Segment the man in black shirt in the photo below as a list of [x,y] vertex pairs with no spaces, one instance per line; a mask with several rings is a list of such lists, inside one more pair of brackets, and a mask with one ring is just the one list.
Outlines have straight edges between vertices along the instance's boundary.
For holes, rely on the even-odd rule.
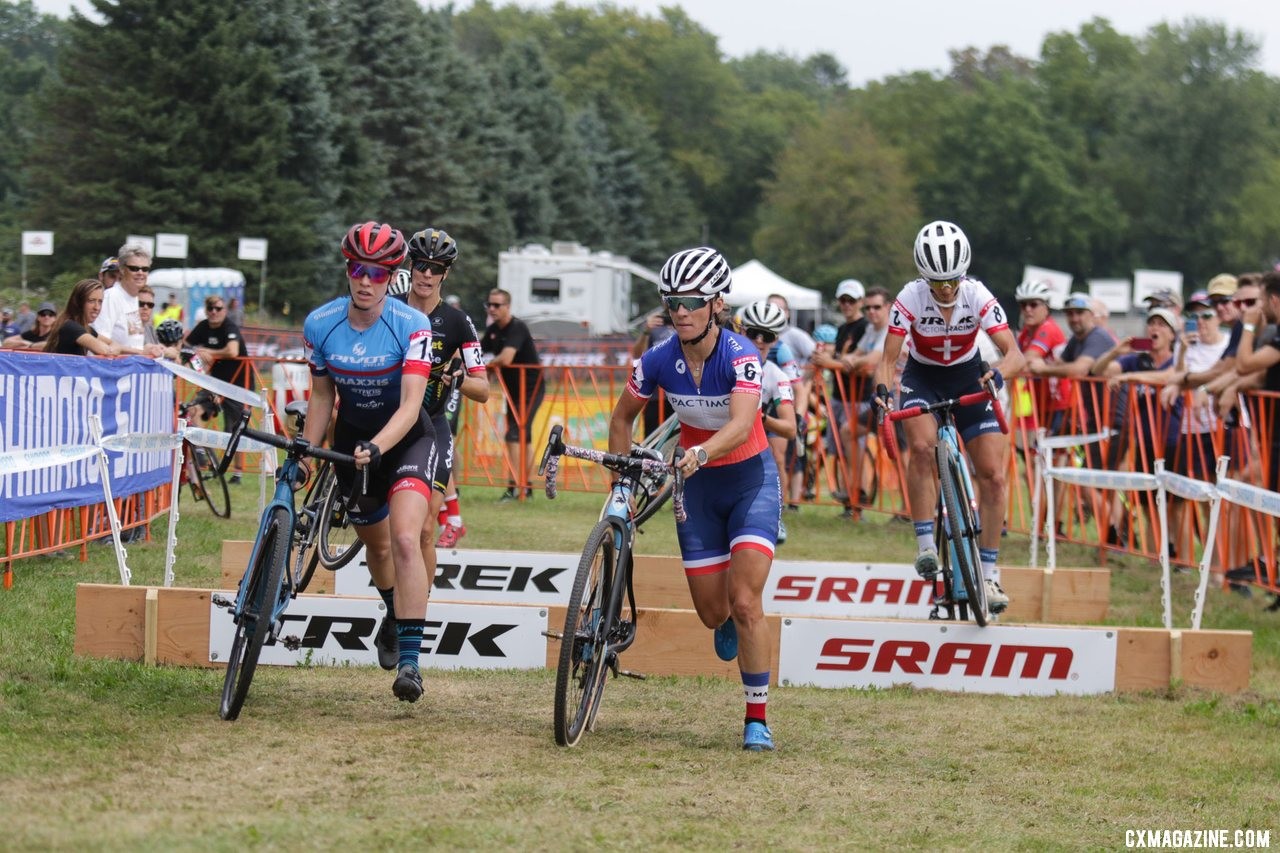
[[[241,329],[227,319],[226,301],[222,297],[210,296],[205,299],[206,318],[198,323],[186,336],[186,343],[196,349],[195,355],[206,365],[213,364],[208,372],[215,378],[250,389],[254,387],[251,367],[245,364],[244,375],[240,377],[241,365],[240,358],[243,354]],[[242,416],[244,407],[240,402],[223,397],[224,428],[229,432]],[[242,459],[238,454],[235,461],[236,471],[229,480],[233,483],[240,483],[243,469]]]
[[507,427],[505,438],[509,467],[508,489],[501,500],[515,500],[519,495],[517,483],[526,484],[523,497],[532,498],[532,489],[527,486],[532,468],[533,452],[531,437],[534,418],[545,392],[541,370],[535,369],[541,363],[531,334],[526,324],[511,314],[511,295],[501,288],[490,291],[486,307],[490,321],[482,339],[482,351],[493,356],[486,366],[489,371],[498,371],[508,403],[506,419]]

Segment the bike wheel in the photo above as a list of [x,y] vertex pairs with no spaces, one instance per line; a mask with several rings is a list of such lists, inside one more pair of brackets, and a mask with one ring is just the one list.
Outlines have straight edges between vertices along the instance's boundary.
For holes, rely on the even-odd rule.
[[230,514],[230,500],[228,486],[224,475],[219,469],[218,462],[207,449],[200,447],[193,447],[193,461],[200,480],[200,484],[204,497],[214,514],[221,518],[228,518]]
[[606,675],[604,641],[611,629],[612,615],[607,613],[617,565],[614,524],[608,519],[599,521],[592,531],[583,550],[568,603],[558,662],[554,712],[554,731],[557,745],[574,746],[593,722],[602,694]]
[[300,593],[304,592],[312,579],[319,563],[319,556],[318,549],[312,550],[301,546],[297,552],[294,575],[295,583],[295,592]]
[[[655,474],[645,473],[640,480],[639,487],[635,493],[635,510],[633,522],[637,529],[655,514],[669,499],[672,493],[674,484],[673,479],[669,474]],[[680,437],[678,423],[673,415],[651,436],[646,438],[643,446],[658,450],[666,461],[671,462]]]
[[952,447],[943,443],[937,447],[937,462],[940,486],[947,526],[946,536],[967,594],[967,608],[978,626],[987,626],[989,619],[985,587],[982,577],[977,538],[977,527],[965,482],[965,473],[958,467],[964,463]]
[[355,527],[349,519],[335,470],[331,467],[326,472],[327,481],[320,492],[324,496],[316,520],[319,525],[317,540],[318,561],[327,569],[336,571],[346,565],[359,553],[363,544],[356,534]]
[[220,706],[220,718],[230,721],[237,719],[251,683],[262,648],[271,626],[273,607],[287,592],[284,588],[284,575],[289,547],[289,515],[285,507],[274,507],[244,582],[247,586],[243,610],[240,615],[227,664]]

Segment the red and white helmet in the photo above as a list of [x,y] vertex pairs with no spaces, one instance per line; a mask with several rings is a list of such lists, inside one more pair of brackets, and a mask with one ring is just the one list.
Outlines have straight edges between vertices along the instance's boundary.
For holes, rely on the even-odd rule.
[[389,267],[399,266],[407,255],[407,244],[402,233],[388,224],[380,224],[372,220],[352,226],[343,238],[341,246],[343,254],[347,259]]

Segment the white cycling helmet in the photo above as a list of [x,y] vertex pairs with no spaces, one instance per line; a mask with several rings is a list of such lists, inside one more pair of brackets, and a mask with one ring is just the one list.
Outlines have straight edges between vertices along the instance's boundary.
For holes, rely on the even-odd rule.
[[837,300],[843,296],[847,296],[855,300],[861,299],[865,297],[865,289],[863,285],[858,279],[843,279],[837,286],[835,294]]
[[1051,293],[1049,285],[1045,281],[1034,280],[1028,280],[1019,285],[1015,291],[1015,299],[1018,303],[1029,301],[1042,301],[1047,302]]
[[669,258],[660,271],[659,289],[662,296],[695,295],[709,298],[729,292],[731,284],[731,269],[724,257],[715,249],[708,247],[698,247],[679,251]]
[[927,224],[917,235],[914,246],[914,258],[917,269],[925,279],[939,281],[958,279],[966,273],[969,266],[971,253],[969,241],[961,229],[953,223],[939,220]]
[[393,282],[388,291],[388,295],[393,296],[403,295],[410,291],[412,284],[412,278],[410,270],[406,268],[401,268],[396,271]]
[[747,305],[742,311],[740,321],[744,329],[763,329],[778,334],[786,327],[786,317],[781,308],[765,300],[761,300]]

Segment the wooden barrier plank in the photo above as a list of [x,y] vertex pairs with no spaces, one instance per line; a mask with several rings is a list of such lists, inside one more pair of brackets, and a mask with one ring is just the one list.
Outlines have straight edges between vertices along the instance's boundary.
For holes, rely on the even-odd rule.
[[1240,692],[1248,689],[1251,669],[1252,633],[1247,631],[1199,631],[1183,630],[1181,634],[1182,656],[1182,679],[1185,684],[1224,692]]
[[[716,676],[739,680],[737,661],[722,662],[713,651],[713,631],[705,626],[694,610],[641,608],[637,615],[637,634],[635,642],[622,658],[624,668],[650,675],[689,675]],[[779,641],[781,617],[767,616],[772,638],[770,667],[773,683],[777,685]],[[553,631],[562,631],[565,623],[565,607],[551,607],[549,611],[548,628]],[[549,640],[547,654],[547,666],[553,670],[558,666],[559,641]]]
[[148,666],[155,666],[157,662],[156,657],[156,650],[158,631],[158,606],[159,594],[156,587],[146,589],[144,609],[144,663]]
[[74,654],[91,657],[141,660],[144,653],[144,620],[146,588],[101,584],[82,584],[76,586],[76,628]]
[[188,666],[215,667],[209,658],[210,603],[212,592],[205,590],[170,588],[160,590],[160,626],[157,645],[157,660],[162,663]]
[[[1170,631],[1158,628],[1074,627],[1078,630],[1117,632],[1116,692],[1168,690],[1172,672],[1171,649],[1180,644],[1182,680],[1184,684],[1225,692],[1245,691],[1249,686],[1252,634],[1244,631],[1180,631],[1179,643],[1172,643]],[[714,655],[711,630],[706,628],[693,610],[646,607],[640,611],[637,640],[623,658],[626,668],[652,675],[709,675],[738,679],[736,662],[722,662]],[[146,588],[80,583],[76,595],[76,655],[143,661],[145,650]],[[156,612],[156,659],[158,663],[210,667],[208,646],[210,590],[174,588],[159,590]],[[776,683],[782,617],[768,616],[773,642],[770,665]],[[549,608],[548,628],[559,632],[564,624],[564,607]],[[556,667],[560,643],[548,641],[546,659],[548,667]],[[838,620],[853,623],[876,620]]]
[[[222,588],[229,590],[237,589],[248,565],[252,549],[252,542],[247,540],[223,540],[220,565]],[[318,564],[306,591],[309,594],[333,594],[335,586],[335,573]]]

